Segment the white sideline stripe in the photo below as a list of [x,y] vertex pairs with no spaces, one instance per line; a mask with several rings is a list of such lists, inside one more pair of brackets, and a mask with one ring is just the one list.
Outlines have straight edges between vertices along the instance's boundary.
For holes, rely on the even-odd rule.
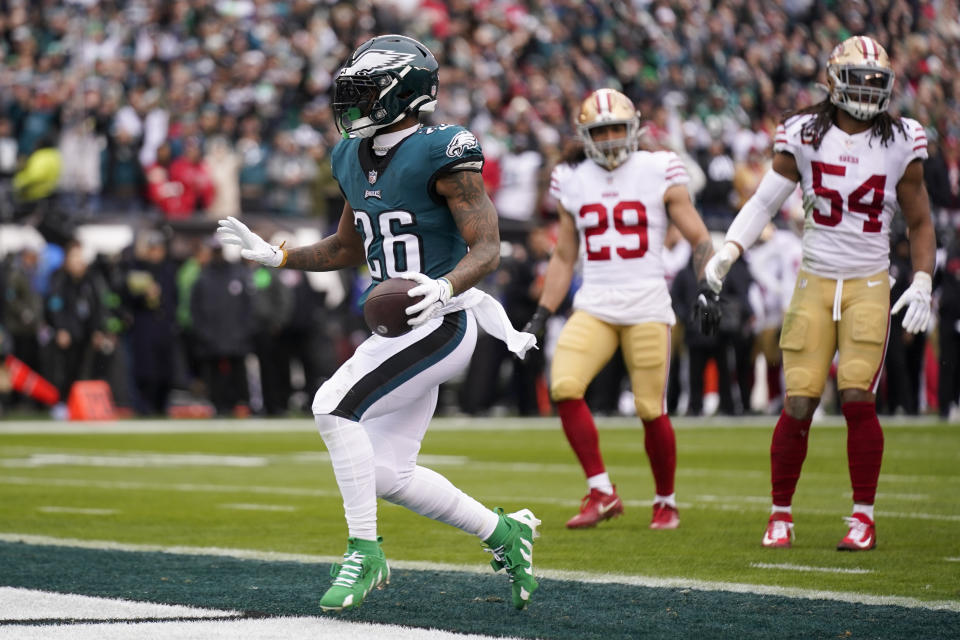
[[[167,420],[122,420],[107,422],[69,422],[50,420],[7,421],[0,425],[0,434],[40,434],[93,435],[116,434],[301,432],[316,432],[316,425],[310,417],[272,420],[256,419]],[[559,418],[475,418],[440,417],[431,421],[430,431],[559,431]],[[698,418],[670,417],[675,429],[743,428],[772,430],[777,416],[742,416],[738,417],[710,417]],[[926,417],[896,416],[883,416],[884,429],[908,428],[953,429],[955,425],[940,423]],[[637,417],[597,418],[597,425],[606,430],[642,430],[641,423]],[[828,416],[814,424],[816,428],[846,428],[843,416]]]
[[220,617],[241,615],[236,611],[205,609],[186,606],[138,602],[127,600],[58,593],[10,587],[0,587],[0,618],[11,620],[52,619],[65,619],[145,618]]
[[326,490],[291,487],[276,487],[182,483],[169,484],[123,481],[105,481],[47,478],[35,478],[11,476],[0,476],[0,484],[7,484],[33,486],[61,486],[94,488],[114,490],[152,490],[190,492],[243,493],[313,497],[340,497],[339,490]]
[[297,507],[286,505],[253,504],[249,503],[225,503],[218,506],[224,508],[238,510],[265,511],[288,512],[292,512],[297,510]]
[[960,562],[960,557],[949,557],[945,558],[945,561],[950,562]]
[[801,565],[786,563],[749,563],[751,567],[763,569],[784,570],[807,572],[815,572],[845,574],[865,574],[872,573],[872,570],[856,568],[842,568],[820,567]]
[[[121,481],[103,481],[72,479],[38,478],[11,476],[0,476],[0,484],[32,486],[57,486],[80,487],[116,490],[138,490],[276,495],[307,497],[340,497],[339,491],[293,487],[275,487],[182,483],[171,484]],[[706,508],[730,511],[742,511],[745,507],[755,511],[766,510],[769,504],[768,497],[746,496],[727,498],[719,496],[704,495],[694,497],[691,502],[681,502],[680,506],[684,508]],[[539,496],[512,496],[484,496],[488,499],[519,503],[550,504],[566,506],[576,506],[580,504],[580,500]],[[879,515],[883,517],[952,522],[960,522],[960,515],[881,511]],[[821,509],[801,509],[801,513],[813,515],[839,515],[835,510]],[[649,507],[652,502],[644,500],[625,500],[624,505],[634,507]]]
[[36,510],[46,513],[59,513],[85,515],[112,515],[119,512],[114,509],[84,508],[53,506],[39,506]]
[[[903,596],[879,596],[859,593],[783,587],[778,586],[701,580],[686,578],[666,578],[560,570],[539,570],[536,576],[556,580],[575,581],[599,584],[617,584],[640,587],[688,589],[777,596],[800,599],[831,600],[848,603],[883,606],[899,606],[908,608],[960,612],[960,600],[927,601]],[[168,546],[135,544],[11,533],[0,533],[0,541],[103,550],[170,553],[185,555],[204,555],[266,561],[284,561],[312,564],[340,562],[342,557],[211,547]],[[463,565],[390,560],[391,567],[408,570],[425,571],[444,571],[486,575],[490,573],[488,566]]]
[[[86,455],[74,453],[30,453],[26,458],[0,457],[0,467],[19,468],[33,468],[51,466],[136,467],[224,466],[231,467],[260,467],[275,463],[282,464],[296,463],[311,464],[330,461],[329,454],[323,450],[314,452],[300,452],[289,455],[261,456],[219,455],[192,453],[171,454],[148,452],[125,452],[121,454],[108,455],[101,453]],[[434,455],[424,454],[418,457],[418,461],[428,465],[441,466],[465,466],[471,462],[467,456]],[[13,447],[6,451],[11,452]]]
[[[0,640],[102,640],[106,638],[135,638],[142,640],[233,640],[240,638],[247,640],[315,640],[319,638],[335,638],[339,640],[495,640],[491,637],[473,634],[467,635],[434,629],[425,629],[392,625],[349,622],[329,617],[279,617],[263,619],[121,623],[77,624],[29,627],[23,626],[0,628]],[[519,640],[515,637],[498,637],[496,640]]]
[[190,466],[260,467],[268,465],[268,459],[260,456],[239,456],[195,454],[78,455],[73,454],[34,454],[24,459],[12,459],[0,460],[0,466],[9,467],[23,467],[32,468],[50,466],[132,467],[137,468],[149,467]]

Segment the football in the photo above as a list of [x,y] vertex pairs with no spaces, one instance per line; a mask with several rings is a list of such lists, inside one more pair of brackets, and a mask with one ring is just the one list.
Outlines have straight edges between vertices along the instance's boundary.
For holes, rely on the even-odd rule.
[[379,283],[370,291],[364,304],[363,311],[365,321],[368,327],[373,333],[385,337],[396,337],[409,332],[412,328],[408,323],[409,316],[405,312],[406,308],[416,303],[419,298],[411,298],[407,292],[418,284],[414,281],[400,278],[390,278]]

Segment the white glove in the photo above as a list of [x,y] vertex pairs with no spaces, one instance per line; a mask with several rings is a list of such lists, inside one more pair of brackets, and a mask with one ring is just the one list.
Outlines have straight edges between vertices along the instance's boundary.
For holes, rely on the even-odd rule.
[[407,292],[410,297],[424,296],[422,300],[406,308],[407,315],[415,316],[407,320],[409,324],[415,327],[437,316],[452,296],[453,292],[452,284],[445,278],[434,279],[424,274],[417,272],[403,272],[399,277],[417,282],[418,285]]
[[217,237],[222,244],[236,245],[241,247],[240,257],[271,267],[279,267],[286,263],[286,251],[281,247],[277,247],[269,244],[258,235],[250,230],[246,225],[234,217],[219,220],[219,226],[217,230]]
[[704,274],[707,284],[714,293],[719,294],[722,288],[723,279],[729,271],[732,265],[740,257],[740,250],[737,245],[731,242],[725,242],[723,246],[712,256],[706,265],[704,270]]
[[891,315],[898,313],[903,307],[907,307],[901,324],[905,330],[914,334],[921,332],[925,332],[929,324],[931,313],[931,300],[932,282],[930,274],[919,270],[915,274],[911,284],[895,303],[891,309]]

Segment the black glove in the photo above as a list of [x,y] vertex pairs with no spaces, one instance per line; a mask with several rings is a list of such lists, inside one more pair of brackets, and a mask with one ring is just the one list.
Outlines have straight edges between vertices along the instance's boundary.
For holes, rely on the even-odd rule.
[[527,332],[536,336],[537,344],[538,348],[542,347],[546,323],[552,314],[552,312],[544,306],[540,305],[534,314],[522,329],[523,332]]
[[713,336],[717,334],[719,327],[721,316],[721,311],[719,299],[719,295],[713,292],[704,280],[699,283],[697,298],[693,308],[692,321],[702,334],[706,336]]

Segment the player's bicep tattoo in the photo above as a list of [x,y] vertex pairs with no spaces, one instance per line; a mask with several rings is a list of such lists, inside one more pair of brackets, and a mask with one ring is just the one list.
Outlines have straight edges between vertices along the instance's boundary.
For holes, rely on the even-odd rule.
[[437,182],[437,192],[446,198],[447,205],[460,232],[470,249],[467,254],[447,277],[453,283],[455,291],[460,292],[474,285],[496,268],[499,262],[500,243],[497,211],[488,196],[480,173],[469,171],[458,171],[446,176]]
[[448,206],[462,234],[472,249],[475,244],[499,243],[499,232],[496,211],[486,192],[482,177],[479,173],[470,171],[458,171],[445,177],[438,185],[438,191],[446,197]]

